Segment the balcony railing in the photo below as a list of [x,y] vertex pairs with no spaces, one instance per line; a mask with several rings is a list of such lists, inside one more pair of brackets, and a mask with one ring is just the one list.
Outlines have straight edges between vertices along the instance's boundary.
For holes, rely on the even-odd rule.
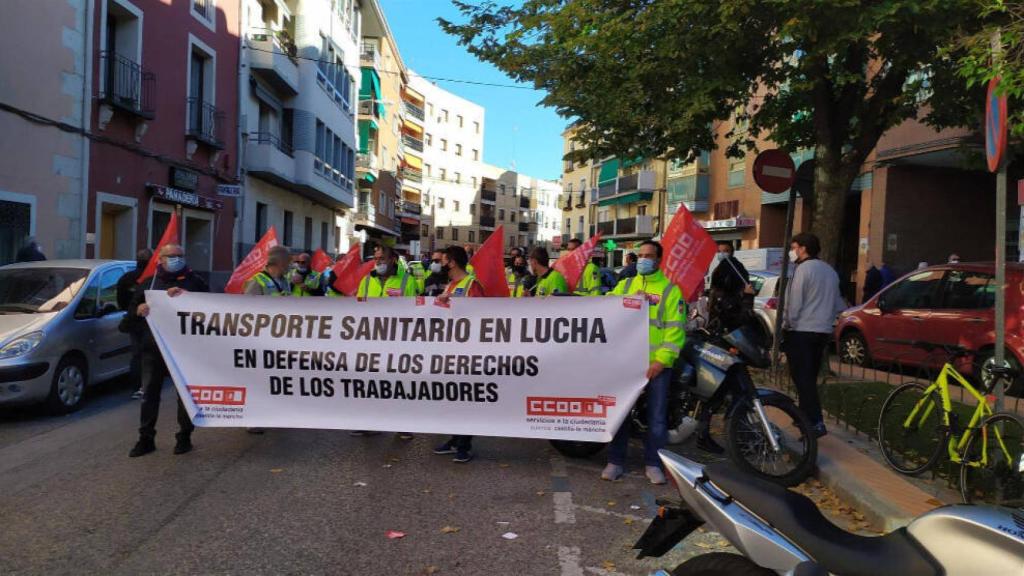
[[213,105],[197,97],[189,97],[187,101],[187,134],[211,146],[218,148],[223,148],[222,129],[225,114]]
[[598,199],[602,201],[613,197],[639,191],[642,192],[652,193],[656,187],[656,174],[652,171],[643,171],[620,177],[613,181],[606,182],[598,187]]
[[638,215],[632,217],[613,220],[597,223],[596,230],[605,236],[652,236],[654,233],[652,216],[646,215]]
[[481,192],[481,201],[496,202],[496,192],[492,190],[482,189]]
[[255,143],[262,145],[271,145],[273,146],[283,153],[289,156],[293,156],[293,149],[290,143],[285,142],[277,135],[267,132],[253,132],[249,134],[249,141]]
[[586,206],[585,192],[581,191],[578,196],[578,199],[576,204],[576,208],[585,208]]
[[564,202],[562,206],[562,210],[573,210],[573,196],[570,192]]
[[603,235],[607,236],[615,234],[615,221],[607,221],[603,222],[599,222],[597,225],[597,231]]
[[598,191],[599,199],[611,197],[617,194],[617,186],[615,181],[613,181],[599,186]]
[[490,178],[483,178],[481,182],[481,190],[484,191],[497,192],[497,182]]
[[423,152],[424,147],[423,145],[423,141],[420,139],[408,134],[402,134],[402,141],[403,145],[407,146],[412,149],[419,152]]
[[480,226],[492,228],[495,226],[495,218],[492,216],[479,216],[479,222]]
[[100,53],[101,69],[105,70],[105,81],[101,88],[100,98],[105,102],[144,118],[150,119],[154,118],[153,99],[156,78],[154,74],[142,68],[138,63],[118,54],[105,51]]
[[404,181],[408,183],[412,183],[421,184],[423,181],[423,177],[422,172],[410,168],[406,168],[403,172],[403,177]]
[[272,42],[274,47],[294,61],[297,61],[297,46],[289,33],[285,30],[277,30],[265,28],[251,28],[249,34],[250,39],[256,42]]
[[411,103],[403,101],[402,107],[405,113],[422,122],[425,120],[425,113],[423,108]]
[[638,190],[638,174],[631,174],[623,176],[618,179],[618,190],[620,193],[629,191]]
[[363,42],[361,46],[360,59],[361,64],[371,66],[380,70],[380,53],[377,44],[373,43]]
[[519,203],[520,208],[527,208],[527,210],[530,206],[530,198],[527,196],[520,196]]
[[624,219],[616,219],[616,234],[634,234],[637,230],[637,218],[628,218]]
[[398,204],[398,210],[406,213],[418,215],[422,213],[422,209],[421,204],[403,200]]
[[357,168],[371,170],[376,170],[378,167],[378,160],[375,154],[371,153],[358,153],[356,159]]

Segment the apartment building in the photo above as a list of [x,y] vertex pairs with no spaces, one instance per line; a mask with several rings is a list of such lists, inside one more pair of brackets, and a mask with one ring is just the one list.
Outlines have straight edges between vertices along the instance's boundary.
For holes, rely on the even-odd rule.
[[[478,246],[495,230],[495,221],[492,214],[496,204],[488,200],[481,204],[485,171],[483,162],[484,124],[485,111],[482,107],[443,89],[411,71],[409,87],[423,98],[425,116],[423,138],[422,191],[421,250],[441,248],[452,244]],[[496,182],[490,186],[496,194],[498,187]]]
[[[34,235],[48,258],[78,258],[84,255],[85,226],[88,198],[89,142],[80,135],[68,133],[7,111],[0,113],[0,195],[0,265],[11,263],[27,238]],[[40,2],[33,0],[18,0],[8,5],[8,15],[0,26],[0,76],[7,81],[0,82],[0,100],[24,112],[67,123],[77,128],[89,129],[91,117],[92,38],[89,32],[95,24],[90,1]]]
[[355,207],[356,125],[359,83],[359,46],[361,15],[356,1],[304,0],[244,0],[242,23],[244,32],[239,89],[243,108],[240,122],[243,147],[244,200],[240,212],[237,253],[241,258],[272,225],[276,230],[279,242],[295,252],[321,249],[332,254],[347,251],[352,231],[351,210]]
[[531,178],[531,185],[530,212],[528,216],[527,239],[529,245],[538,245],[553,250],[555,241],[561,242],[561,230],[563,187],[561,183],[537,178]]
[[176,208],[181,210],[181,240],[191,267],[217,286],[225,281],[234,267],[233,245],[235,209],[234,195],[238,185],[238,69],[240,38],[238,0],[192,0],[170,3],[157,0],[97,0],[92,28],[94,80],[92,84],[91,128],[104,139],[92,141],[89,151],[89,196],[86,215],[86,258],[133,258],[137,248],[156,245]]

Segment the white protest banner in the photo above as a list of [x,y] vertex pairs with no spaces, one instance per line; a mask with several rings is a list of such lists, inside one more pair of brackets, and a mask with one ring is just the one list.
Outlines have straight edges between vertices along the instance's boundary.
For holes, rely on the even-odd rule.
[[433,298],[383,298],[360,302],[350,298],[284,298],[188,293],[172,298],[161,292],[147,291],[151,312],[147,319],[180,394],[196,426],[309,428],[425,432],[608,442],[643,389],[648,362],[648,312],[640,299],[555,297],[546,299],[453,298],[448,307],[435,304]]

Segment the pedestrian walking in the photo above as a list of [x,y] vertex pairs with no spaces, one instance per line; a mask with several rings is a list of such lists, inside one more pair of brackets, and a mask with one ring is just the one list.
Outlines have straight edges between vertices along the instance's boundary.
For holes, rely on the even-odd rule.
[[[686,304],[679,288],[659,270],[664,248],[657,242],[648,240],[642,243],[638,251],[637,276],[618,283],[611,293],[616,296],[639,295],[647,299],[649,315],[649,340],[650,348],[646,390],[647,431],[644,440],[645,475],[652,484],[663,484],[667,481],[657,452],[667,445],[668,435],[667,411],[668,407],[668,393],[673,367],[685,342]],[[608,463],[600,476],[606,480],[616,480],[624,474],[631,426],[628,417],[616,432],[608,450]]]
[[801,233],[792,238],[789,258],[796,263],[793,277],[787,288],[783,344],[792,379],[797,390],[800,407],[809,418],[817,436],[824,436],[827,432],[822,413],[817,386],[817,380],[824,352],[836,318],[845,306],[840,294],[838,274],[832,267],[818,258],[820,251],[820,240],[811,233]]
[[630,252],[625,255],[625,265],[620,271],[617,277],[617,281],[620,282],[627,278],[635,277],[637,274],[636,270],[637,254]]
[[863,301],[867,301],[880,291],[883,285],[883,277],[881,271],[872,262],[865,274],[865,278],[863,290]]
[[[471,273],[467,272],[469,257],[465,249],[457,246],[449,246],[442,254],[442,266],[446,269],[449,279],[449,283],[444,292],[437,298],[438,302],[446,303],[453,297],[484,297],[483,287]],[[453,461],[457,463],[468,463],[473,459],[472,446],[472,436],[466,435],[453,435],[450,439],[434,449],[434,453],[440,455],[454,454]]]
[[[119,325],[119,331],[128,334],[131,340],[132,354],[130,364],[130,379],[133,384],[138,386],[132,395],[132,399],[142,399],[143,393],[141,364],[142,350],[142,324],[137,317],[126,314]],[[117,282],[116,291],[118,306],[120,310],[129,311],[136,292],[140,287],[137,281],[152,257],[152,250],[147,248],[138,251],[136,255],[136,267],[122,275]]]
[[[150,309],[147,303],[144,289],[137,289],[128,312],[142,327],[142,342],[141,363],[143,390],[138,441],[129,453],[130,457],[140,457],[156,450],[155,442],[156,428],[163,385],[169,373],[149,327],[142,319],[148,316]],[[161,248],[159,266],[147,289],[165,291],[169,296],[175,297],[185,292],[208,292],[207,283],[187,266],[182,246],[174,244],[168,244]],[[176,456],[193,450],[191,437],[194,427],[180,397],[177,393],[177,418],[179,427],[173,452]]]
[[570,294],[566,279],[560,272],[550,267],[550,257],[545,247],[537,246],[530,251],[528,263],[532,277],[535,279],[529,293],[537,297],[545,297],[560,294]]

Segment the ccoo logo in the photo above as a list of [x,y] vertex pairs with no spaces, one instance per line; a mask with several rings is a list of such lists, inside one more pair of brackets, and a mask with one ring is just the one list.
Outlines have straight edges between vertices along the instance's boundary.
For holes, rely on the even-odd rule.
[[221,405],[238,406],[245,405],[247,388],[239,387],[217,386],[188,386],[189,390],[194,402],[201,405]]
[[600,396],[596,398],[535,397],[527,397],[527,414],[533,416],[585,417],[596,418],[607,418],[607,408],[615,405],[615,397],[609,396]]

